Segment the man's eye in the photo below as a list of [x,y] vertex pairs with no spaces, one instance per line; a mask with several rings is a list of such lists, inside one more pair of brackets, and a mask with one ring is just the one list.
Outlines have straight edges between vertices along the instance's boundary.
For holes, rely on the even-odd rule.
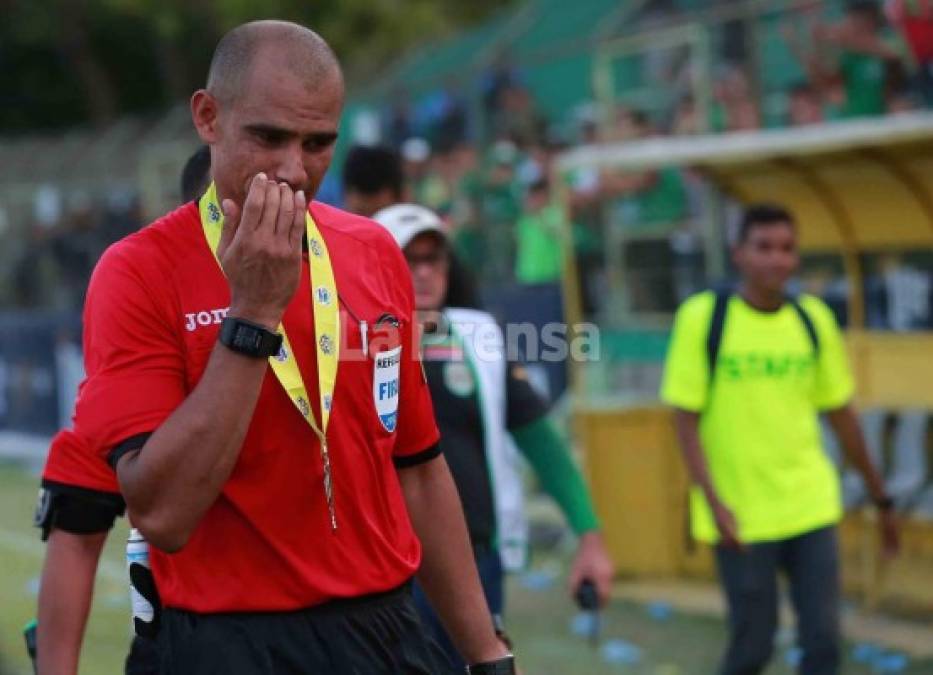
[[331,143],[330,138],[313,138],[306,140],[304,146],[307,151],[319,151],[328,147]]
[[278,145],[282,140],[282,135],[272,131],[258,130],[254,132],[255,137],[261,142],[268,145]]

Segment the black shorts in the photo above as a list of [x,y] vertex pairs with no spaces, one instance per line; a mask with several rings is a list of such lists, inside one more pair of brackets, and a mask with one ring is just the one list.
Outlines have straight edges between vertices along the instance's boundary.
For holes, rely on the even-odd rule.
[[158,641],[160,657],[160,675],[445,675],[452,673],[443,654],[422,627],[411,594],[411,583],[385,593],[331,602],[304,610],[278,613],[240,613],[200,614],[168,608],[164,610]]
[[159,654],[157,644],[154,639],[147,638],[138,636],[134,636],[128,656],[125,663],[125,675],[159,675]]

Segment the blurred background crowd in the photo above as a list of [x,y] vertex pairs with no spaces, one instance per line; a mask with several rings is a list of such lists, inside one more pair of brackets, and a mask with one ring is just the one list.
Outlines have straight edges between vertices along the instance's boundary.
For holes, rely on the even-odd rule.
[[[350,66],[350,96],[338,157],[319,198],[341,204],[341,161],[351,143],[384,144],[402,154],[409,197],[440,212],[451,225],[458,250],[486,287],[558,282],[563,268],[559,235],[563,213],[554,205],[552,157],[571,146],[715,132],[756,130],[900,113],[933,105],[933,17],[925,0],[792,2],[689,0],[591,0],[582,8],[551,0],[533,0],[512,4],[438,40],[430,40],[384,68]],[[169,97],[193,77],[178,63],[198,17],[163,13],[168,27],[140,23],[160,11],[143,3],[102,3],[114,17],[139,30],[123,38],[159,47],[133,64],[153,80],[148,92],[122,88],[128,65],[103,60],[92,12],[77,16],[68,43],[51,56],[34,44],[32,63],[37,78],[74,70],[70,86],[48,80],[42,97],[0,115],[5,131],[21,133],[0,140],[0,229],[4,237],[0,307],[79,309],[93,264],[106,245],[144,224],[173,197],[172,171],[195,145],[184,104]],[[644,234],[646,241],[630,255],[654,268],[660,255],[676,258],[676,280],[653,279],[635,268],[635,301],[666,312],[701,280],[691,272],[696,253],[688,226],[665,232],[669,250],[658,253],[649,236],[666,225],[687,223],[696,210],[696,180],[675,169],[639,175],[590,170],[569,177],[576,254],[589,270],[583,278],[588,312],[603,311],[606,223]],[[48,106],[71,105],[72,117],[51,115]]]

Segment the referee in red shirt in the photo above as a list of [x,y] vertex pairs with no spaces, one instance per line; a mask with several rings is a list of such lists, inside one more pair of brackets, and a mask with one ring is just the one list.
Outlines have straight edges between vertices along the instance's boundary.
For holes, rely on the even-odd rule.
[[192,96],[192,116],[201,139],[210,146],[213,183],[198,204],[187,204],[111,247],[96,267],[86,301],[84,345],[87,376],[77,399],[75,431],[113,467],[131,519],[151,544],[151,565],[164,609],[159,637],[163,675],[298,673],[439,673],[432,649],[424,640],[408,587],[415,573],[475,673],[512,673],[511,658],[495,635],[476,572],[456,491],[440,451],[429,394],[418,359],[411,283],[404,259],[388,233],[371,221],[310,201],[330,163],[343,101],[343,79],[335,56],[318,34],[294,24],[270,21],[245,24],[226,34],[215,51],[206,87]]

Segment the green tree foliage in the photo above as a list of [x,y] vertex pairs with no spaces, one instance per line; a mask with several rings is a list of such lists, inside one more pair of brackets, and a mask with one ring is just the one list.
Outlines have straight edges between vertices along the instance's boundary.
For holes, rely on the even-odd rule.
[[289,19],[320,31],[339,55],[351,80],[369,76],[397,58],[411,45],[451,34],[509,3],[497,0],[264,0],[261,4],[252,0],[0,0],[0,110],[0,134],[6,135],[31,130],[50,130],[83,123],[105,124],[121,114],[157,112],[173,101],[185,98],[203,82],[214,45],[223,33],[241,22],[264,18]]

